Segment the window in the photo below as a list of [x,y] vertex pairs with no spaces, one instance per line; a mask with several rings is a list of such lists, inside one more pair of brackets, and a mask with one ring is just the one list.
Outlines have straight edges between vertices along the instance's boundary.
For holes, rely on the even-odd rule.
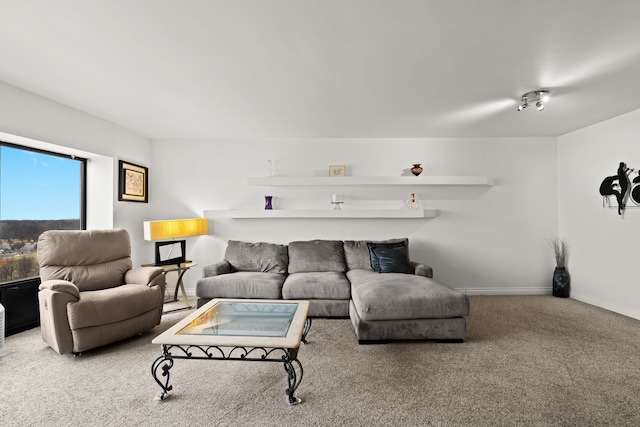
[[0,142],[0,283],[18,281],[38,276],[38,266],[36,254],[38,236],[44,231],[50,229],[84,229],[86,208],[85,201],[85,175],[86,159]]

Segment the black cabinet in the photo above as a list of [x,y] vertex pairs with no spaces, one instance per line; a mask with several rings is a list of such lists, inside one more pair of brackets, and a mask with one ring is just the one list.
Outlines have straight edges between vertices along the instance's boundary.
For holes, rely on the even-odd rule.
[[36,278],[9,284],[0,284],[0,302],[5,308],[5,335],[7,336],[32,328],[39,326],[40,322],[39,316],[38,299],[37,295],[40,282],[40,278]]

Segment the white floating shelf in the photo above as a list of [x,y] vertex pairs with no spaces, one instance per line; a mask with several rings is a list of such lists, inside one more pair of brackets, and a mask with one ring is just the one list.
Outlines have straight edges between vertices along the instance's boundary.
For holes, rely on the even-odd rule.
[[417,176],[377,177],[369,176],[326,177],[285,176],[278,176],[274,177],[248,177],[248,184],[254,186],[368,186],[489,186],[493,185],[493,178],[485,176]]
[[438,212],[434,209],[419,209],[415,210],[403,209],[347,209],[337,210],[305,209],[303,210],[208,210],[204,211],[204,216],[208,218],[233,218],[240,219],[244,218],[248,219],[253,218],[333,218],[337,219],[354,218],[434,218]]

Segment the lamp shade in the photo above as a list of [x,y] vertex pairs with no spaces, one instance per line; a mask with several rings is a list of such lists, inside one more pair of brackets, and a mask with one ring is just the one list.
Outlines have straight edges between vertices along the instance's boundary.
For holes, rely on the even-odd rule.
[[159,221],[144,221],[144,239],[151,241],[171,239],[194,236],[204,235],[208,234],[208,218],[195,218],[193,219],[186,219]]

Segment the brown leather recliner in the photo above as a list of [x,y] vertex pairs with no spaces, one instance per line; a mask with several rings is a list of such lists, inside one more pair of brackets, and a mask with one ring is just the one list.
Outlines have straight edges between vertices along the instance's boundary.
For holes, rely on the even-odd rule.
[[132,268],[130,236],[125,229],[108,230],[52,230],[42,233],[38,240],[37,251],[41,281],[38,293],[42,339],[59,354],[75,353],[112,343],[150,330],[161,321],[165,284],[165,277],[161,268],[147,267]]

